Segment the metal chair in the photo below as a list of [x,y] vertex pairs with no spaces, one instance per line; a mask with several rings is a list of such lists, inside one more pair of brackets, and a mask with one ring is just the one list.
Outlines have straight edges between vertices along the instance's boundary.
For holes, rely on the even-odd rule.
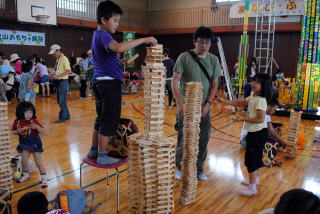
[[109,180],[108,169],[114,169],[117,171],[116,174],[116,183],[117,201],[117,212],[119,212],[120,194],[120,189],[119,176],[119,172],[118,168],[127,163],[128,161],[128,159],[126,158],[122,159],[119,163],[115,164],[107,165],[100,165],[96,163],[96,159],[90,159],[86,157],[86,158],[83,159],[81,164],[80,165],[80,188],[82,188],[82,170],[83,164],[86,164],[97,168],[101,168],[106,169],[106,177],[108,187],[109,185]]

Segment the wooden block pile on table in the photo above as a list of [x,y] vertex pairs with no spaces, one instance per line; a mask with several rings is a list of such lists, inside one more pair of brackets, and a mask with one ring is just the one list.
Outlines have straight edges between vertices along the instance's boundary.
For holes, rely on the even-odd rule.
[[290,118],[288,130],[288,135],[287,139],[288,145],[287,144],[284,153],[285,151],[285,157],[290,159],[295,157],[297,148],[297,142],[299,131],[301,116],[302,112],[291,111],[290,116]]
[[176,144],[175,140],[163,136],[164,101],[165,97],[164,89],[165,87],[165,68],[162,62],[163,58],[163,52],[162,45],[147,48],[146,66],[143,66],[144,74],[144,94],[145,124],[144,133],[140,133],[130,136],[128,140],[129,148],[128,156],[129,158],[129,174],[128,178],[130,194],[130,207],[138,213],[161,213],[166,214],[173,213],[174,201],[173,195],[175,164],[175,148]]
[[186,87],[185,98],[184,118],[183,125],[184,126],[183,133],[184,142],[183,145],[183,159],[181,172],[182,172],[181,184],[180,195],[179,201],[184,205],[196,202],[195,201],[197,186],[197,166],[196,166],[199,149],[199,138],[200,128],[201,114],[202,92],[202,82],[189,82]]
[[13,188],[13,179],[11,171],[10,162],[10,145],[9,128],[8,113],[7,108],[7,104],[5,103],[0,102],[0,189],[2,190],[6,190],[12,192]]

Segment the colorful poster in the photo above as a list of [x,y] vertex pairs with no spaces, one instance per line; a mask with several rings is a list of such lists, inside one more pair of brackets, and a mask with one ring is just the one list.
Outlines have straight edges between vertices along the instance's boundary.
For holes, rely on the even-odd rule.
[[45,33],[35,32],[20,31],[8,30],[4,30],[0,29],[0,44],[9,45],[20,45],[39,46],[45,46]]
[[[135,32],[123,32],[123,41],[127,41],[134,40],[135,38]],[[124,54],[124,58],[130,58],[134,56],[135,54],[135,49],[133,48],[131,49],[130,49],[126,52]],[[128,67],[134,67],[134,64],[133,64]]]
[[[271,4],[267,2],[263,5],[259,5],[254,0],[251,4],[250,2],[249,11],[249,17],[255,17],[261,12],[265,15],[269,15],[270,12],[272,8],[271,7],[275,8],[274,9],[275,16],[292,16],[303,15],[304,9],[304,4],[303,0],[274,0],[272,6]],[[244,2],[239,2],[233,4],[230,9],[230,18],[244,18],[245,8]]]

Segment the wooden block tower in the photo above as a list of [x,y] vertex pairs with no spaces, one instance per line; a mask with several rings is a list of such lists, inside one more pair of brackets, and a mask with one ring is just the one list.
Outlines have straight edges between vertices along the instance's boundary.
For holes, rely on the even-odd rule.
[[200,128],[201,114],[202,92],[202,82],[189,82],[186,87],[185,98],[184,118],[183,125],[184,125],[183,134],[184,141],[183,150],[182,174],[180,196],[179,201],[184,205],[196,202],[195,201],[197,186],[197,168],[196,164],[199,150],[199,138]]
[[7,104],[5,103],[0,102],[0,189],[12,191],[13,187],[12,179],[13,179],[10,166],[10,145],[9,128],[8,113],[7,108]]
[[173,196],[174,178],[175,166],[175,150],[176,142],[172,139],[163,136],[164,100],[165,96],[164,92],[165,80],[165,68],[162,63],[163,58],[162,51],[162,45],[147,48],[146,66],[143,67],[145,80],[144,85],[145,117],[145,125],[144,132],[129,136],[129,174],[128,178],[130,194],[130,205],[136,212],[145,214],[150,213],[159,213],[168,214],[173,212],[174,199]]
[[13,189],[13,177],[11,172],[10,161],[10,147],[9,126],[7,104],[7,103],[0,102],[0,193],[0,205],[1,207],[5,207],[10,206],[10,201]]
[[163,55],[163,49],[162,45],[158,45],[153,47],[147,47],[146,66],[143,66],[144,74],[144,102],[145,104],[144,109],[146,117],[144,131],[150,135],[157,136],[163,135],[162,127],[164,116],[164,109],[165,95],[164,91],[165,85],[165,77],[166,69],[162,62],[164,58]]
[[290,118],[288,130],[288,135],[287,139],[288,145],[286,145],[285,152],[285,157],[289,159],[291,159],[295,157],[297,148],[297,142],[299,131],[301,116],[302,112],[291,111],[290,116]]

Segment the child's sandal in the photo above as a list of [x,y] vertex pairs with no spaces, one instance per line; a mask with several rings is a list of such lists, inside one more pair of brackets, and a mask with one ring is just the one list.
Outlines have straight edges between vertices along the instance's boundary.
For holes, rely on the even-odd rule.
[[44,188],[48,187],[48,180],[43,179],[41,182],[41,187]]

